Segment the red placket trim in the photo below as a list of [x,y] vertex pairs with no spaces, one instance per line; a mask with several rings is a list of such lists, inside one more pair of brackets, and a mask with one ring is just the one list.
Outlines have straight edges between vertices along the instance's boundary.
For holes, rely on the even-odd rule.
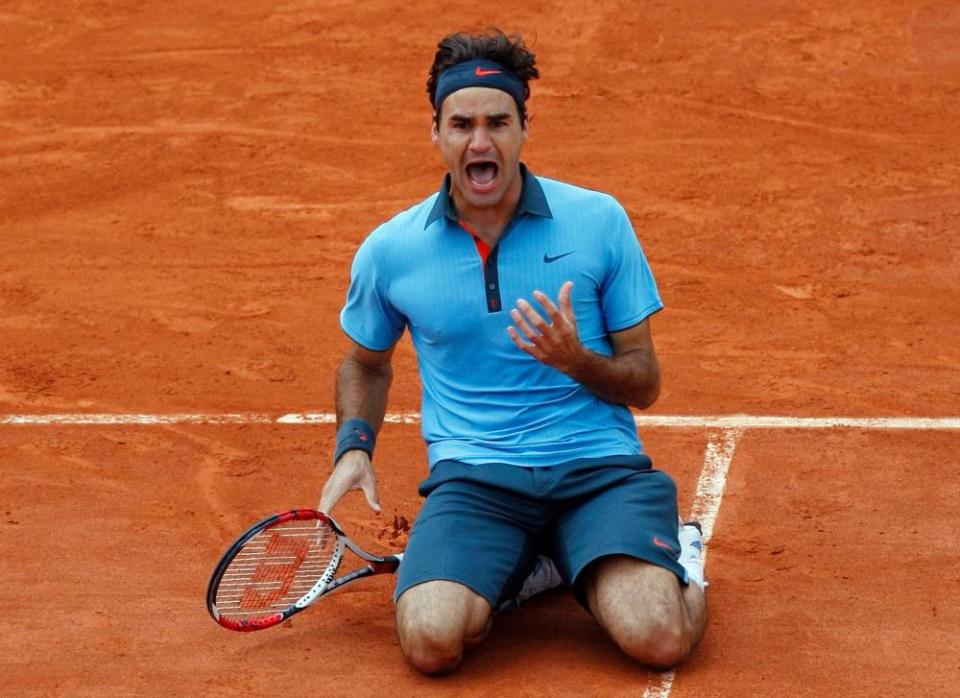
[[473,238],[475,245],[483,263],[486,264],[492,248],[480,238],[475,229],[473,229],[465,220],[458,220],[459,223]]

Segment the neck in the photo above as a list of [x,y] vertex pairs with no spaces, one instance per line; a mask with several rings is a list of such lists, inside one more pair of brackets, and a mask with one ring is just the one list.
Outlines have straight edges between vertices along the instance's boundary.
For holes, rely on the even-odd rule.
[[459,191],[454,187],[451,191],[451,196],[459,219],[468,223],[477,236],[491,247],[495,245],[512,218],[518,206],[522,192],[522,178],[519,170],[499,203],[489,206],[472,206],[466,202]]

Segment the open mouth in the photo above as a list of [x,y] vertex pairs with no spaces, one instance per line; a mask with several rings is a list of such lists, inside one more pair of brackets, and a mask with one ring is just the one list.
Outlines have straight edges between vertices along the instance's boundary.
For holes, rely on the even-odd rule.
[[471,163],[466,166],[466,174],[471,184],[478,189],[487,189],[492,185],[498,174],[499,168],[496,163],[489,161],[477,161]]

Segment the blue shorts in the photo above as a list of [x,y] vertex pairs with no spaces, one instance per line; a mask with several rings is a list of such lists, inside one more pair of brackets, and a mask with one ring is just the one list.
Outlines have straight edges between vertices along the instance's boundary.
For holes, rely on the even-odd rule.
[[461,583],[486,599],[494,609],[517,594],[539,553],[551,556],[564,579],[583,602],[579,576],[590,563],[602,557],[616,554],[631,556],[670,570],[685,584],[688,575],[679,563],[678,512],[675,482],[666,473],[652,469],[649,457],[642,455],[583,460],[552,467],[526,468],[503,464],[469,465],[454,461],[439,461],[418,490],[426,499],[412,529],[399,574],[395,598],[413,586],[429,581],[446,580]]

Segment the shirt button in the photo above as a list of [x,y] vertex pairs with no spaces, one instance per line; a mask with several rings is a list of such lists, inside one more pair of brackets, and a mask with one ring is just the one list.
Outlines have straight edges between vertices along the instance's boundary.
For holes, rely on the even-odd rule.
[[488,286],[488,289],[491,290],[491,291],[496,289],[496,284],[492,283],[491,282]]

